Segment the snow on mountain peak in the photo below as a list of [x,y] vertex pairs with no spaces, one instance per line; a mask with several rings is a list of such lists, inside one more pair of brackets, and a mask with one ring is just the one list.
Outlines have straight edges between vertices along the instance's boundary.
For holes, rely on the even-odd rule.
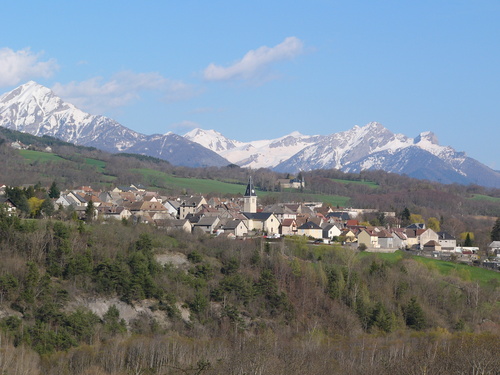
[[[95,147],[112,152],[116,151],[137,153],[164,158],[178,165],[188,165],[185,161],[195,155],[202,161],[195,165],[227,165],[227,161],[249,168],[272,168],[285,172],[323,168],[335,168],[347,171],[379,168],[391,172],[430,176],[433,172],[440,180],[448,173],[450,182],[483,181],[489,186],[500,186],[500,173],[491,172],[463,153],[458,153],[452,148],[439,145],[437,137],[430,131],[420,133],[416,138],[409,138],[402,134],[394,134],[378,122],[371,122],[361,127],[357,125],[348,130],[324,136],[308,136],[295,131],[281,138],[243,142],[231,140],[214,130],[193,129],[182,137],[171,132],[147,136],[133,131],[104,116],[93,116],[78,109],[70,103],[66,103],[49,89],[32,80],[0,96],[0,126],[38,135],[49,135],[71,142]],[[202,146],[193,145],[185,140],[198,143]]]
[[302,135],[299,131],[294,131],[287,136],[289,136],[297,138],[302,137],[303,137],[303,133]]
[[428,142],[435,145],[439,145],[439,142],[437,137],[433,132],[429,131],[424,131],[426,132],[421,132],[415,139],[415,144],[417,144],[421,142]]
[[384,128],[383,125],[375,121],[371,122],[362,127],[364,128],[373,129],[377,129]]
[[34,97],[39,100],[44,97],[53,95],[50,89],[40,85],[33,81],[29,81],[10,92],[6,93],[0,97],[0,102],[5,103],[5,105],[9,105],[15,102],[25,103],[24,102],[33,100]]
[[111,152],[127,152],[163,158],[176,165],[193,166],[225,166],[229,162],[217,154],[201,146],[197,145],[174,133],[146,135],[138,133],[105,116],[98,116],[92,115],[78,109],[72,104],[65,102],[51,90],[33,81],[30,81],[0,97],[0,126],[40,136],[47,135],[80,145],[90,146]]
[[74,105],[65,102],[60,98],[56,96],[52,90],[33,81],[30,81],[5,94],[0,97],[0,125],[17,130],[36,135],[48,135],[63,139],[69,142],[81,143],[85,127],[92,123],[102,123],[104,118],[101,116],[92,116],[78,109]]
[[222,134],[214,130],[206,130],[199,128],[195,128],[185,134],[184,137],[190,139],[188,138],[201,137],[207,137],[205,136],[214,137],[224,137]]
[[234,148],[242,142],[240,142],[231,140],[227,138],[220,133],[214,130],[204,130],[199,128],[195,128],[184,135],[185,138],[193,142],[195,142],[213,151],[218,153],[224,151]]

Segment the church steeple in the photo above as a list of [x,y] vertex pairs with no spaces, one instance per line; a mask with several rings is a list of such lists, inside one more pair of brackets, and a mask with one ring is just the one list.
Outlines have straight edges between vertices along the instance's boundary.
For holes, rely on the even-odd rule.
[[244,197],[256,196],[252,180],[251,175],[249,178],[249,181],[247,185]]
[[255,213],[257,212],[257,198],[251,177],[249,177],[249,181],[247,185],[244,197],[244,212]]

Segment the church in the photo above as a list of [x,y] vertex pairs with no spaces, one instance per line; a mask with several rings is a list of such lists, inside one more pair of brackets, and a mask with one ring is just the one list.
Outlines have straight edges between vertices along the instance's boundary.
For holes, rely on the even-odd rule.
[[279,234],[280,224],[279,220],[273,213],[257,212],[257,198],[251,177],[250,177],[245,191],[244,200],[244,209],[242,213],[245,217],[245,221],[249,231],[258,231],[266,233],[268,235],[275,234]]

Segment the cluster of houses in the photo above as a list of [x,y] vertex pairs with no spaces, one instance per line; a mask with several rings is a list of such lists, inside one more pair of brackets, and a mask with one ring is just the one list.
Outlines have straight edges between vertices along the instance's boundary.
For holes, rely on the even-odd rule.
[[[188,232],[200,231],[210,234],[227,236],[231,238],[242,238],[264,235],[269,238],[278,238],[282,236],[303,236],[318,243],[342,242],[345,246],[360,247],[370,251],[394,251],[398,249],[412,249],[433,255],[444,254],[457,254],[474,259],[479,248],[458,248],[456,238],[445,232],[436,232],[422,224],[413,224],[404,228],[391,228],[361,225],[356,218],[364,210],[335,210],[319,202],[299,203],[279,203],[263,207],[258,204],[253,184],[250,177],[243,198],[220,199],[215,197],[208,199],[202,196],[164,196],[141,185],[134,185],[117,187],[110,191],[97,191],[87,186],[64,192],[54,202],[55,206],[73,209],[81,218],[85,217],[88,205],[91,200],[95,218],[125,220],[131,220],[137,223],[148,223],[167,230],[182,230]],[[500,254],[500,242],[497,249],[492,249],[494,253]],[[393,217],[395,213],[384,213]],[[7,205],[11,211],[14,207]]]
[[[19,150],[35,149],[37,148],[31,145],[26,145],[18,140],[16,141],[12,142],[8,145],[14,149]],[[52,148],[49,146],[44,147],[46,148],[40,149],[39,150],[39,151],[50,152],[52,152]]]

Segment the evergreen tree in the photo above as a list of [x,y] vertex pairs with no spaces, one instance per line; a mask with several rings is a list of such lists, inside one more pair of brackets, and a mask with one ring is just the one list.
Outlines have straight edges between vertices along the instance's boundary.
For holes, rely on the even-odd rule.
[[464,242],[464,246],[467,247],[471,247],[473,245],[472,240],[470,236],[470,233],[467,233],[466,238]]
[[41,205],[40,210],[43,214],[49,217],[53,215],[55,211],[54,206],[52,203],[51,199],[47,196],[46,196]]
[[6,187],[5,192],[5,196],[11,200],[17,208],[17,209],[26,214],[29,214],[30,210],[28,199],[26,195],[26,191],[20,188],[16,187]]
[[145,255],[146,254],[150,254],[151,253],[153,248],[153,244],[152,239],[150,235],[146,233],[141,233],[143,234],[140,234],[139,238],[135,243],[135,249],[138,251],[143,251]]
[[500,218],[497,218],[497,219],[492,229],[491,234],[491,241],[500,241]]
[[94,218],[95,211],[94,210],[94,205],[92,200],[90,200],[87,204],[87,206],[85,212],[85,219],[87,222],[91,222]]
[[400,215],[401,221],[401,226],[404,227],[409,225],[410,224],[410,220],[411,214],[408,208],[406,206],[401,213]]
[[28,188],[23,189],[24,191],[24,193],[27,199],[29,199],[35,196],[35,191],[34,187],[30,185]]
[[126,323],[124,319],[120,319],[120,313],[116,305],[113,305],[108,308],[107,312],[103,315],[104,327],[105,332],[111,335],[117,335],[115,334],[125,333],[127,329],[126,327]]
[[408,304],[404,309],[405,321],[408,327],[417,330],[423,330],[426,325],[426,321],[424,313],[419,303],[417,302],[415,297],[412,297]]
[[378,302],[375,306],[372,312],[371,317],[369,324],[370,327],[376,327],[381,330],[385,332],[392,332],[394,323],[393,316],[389,313],[381,302]]
[[60,191],[55,181],[53,181],[49,189],[49,193],[48,194],[50,198],[56,199],[60,197]]

